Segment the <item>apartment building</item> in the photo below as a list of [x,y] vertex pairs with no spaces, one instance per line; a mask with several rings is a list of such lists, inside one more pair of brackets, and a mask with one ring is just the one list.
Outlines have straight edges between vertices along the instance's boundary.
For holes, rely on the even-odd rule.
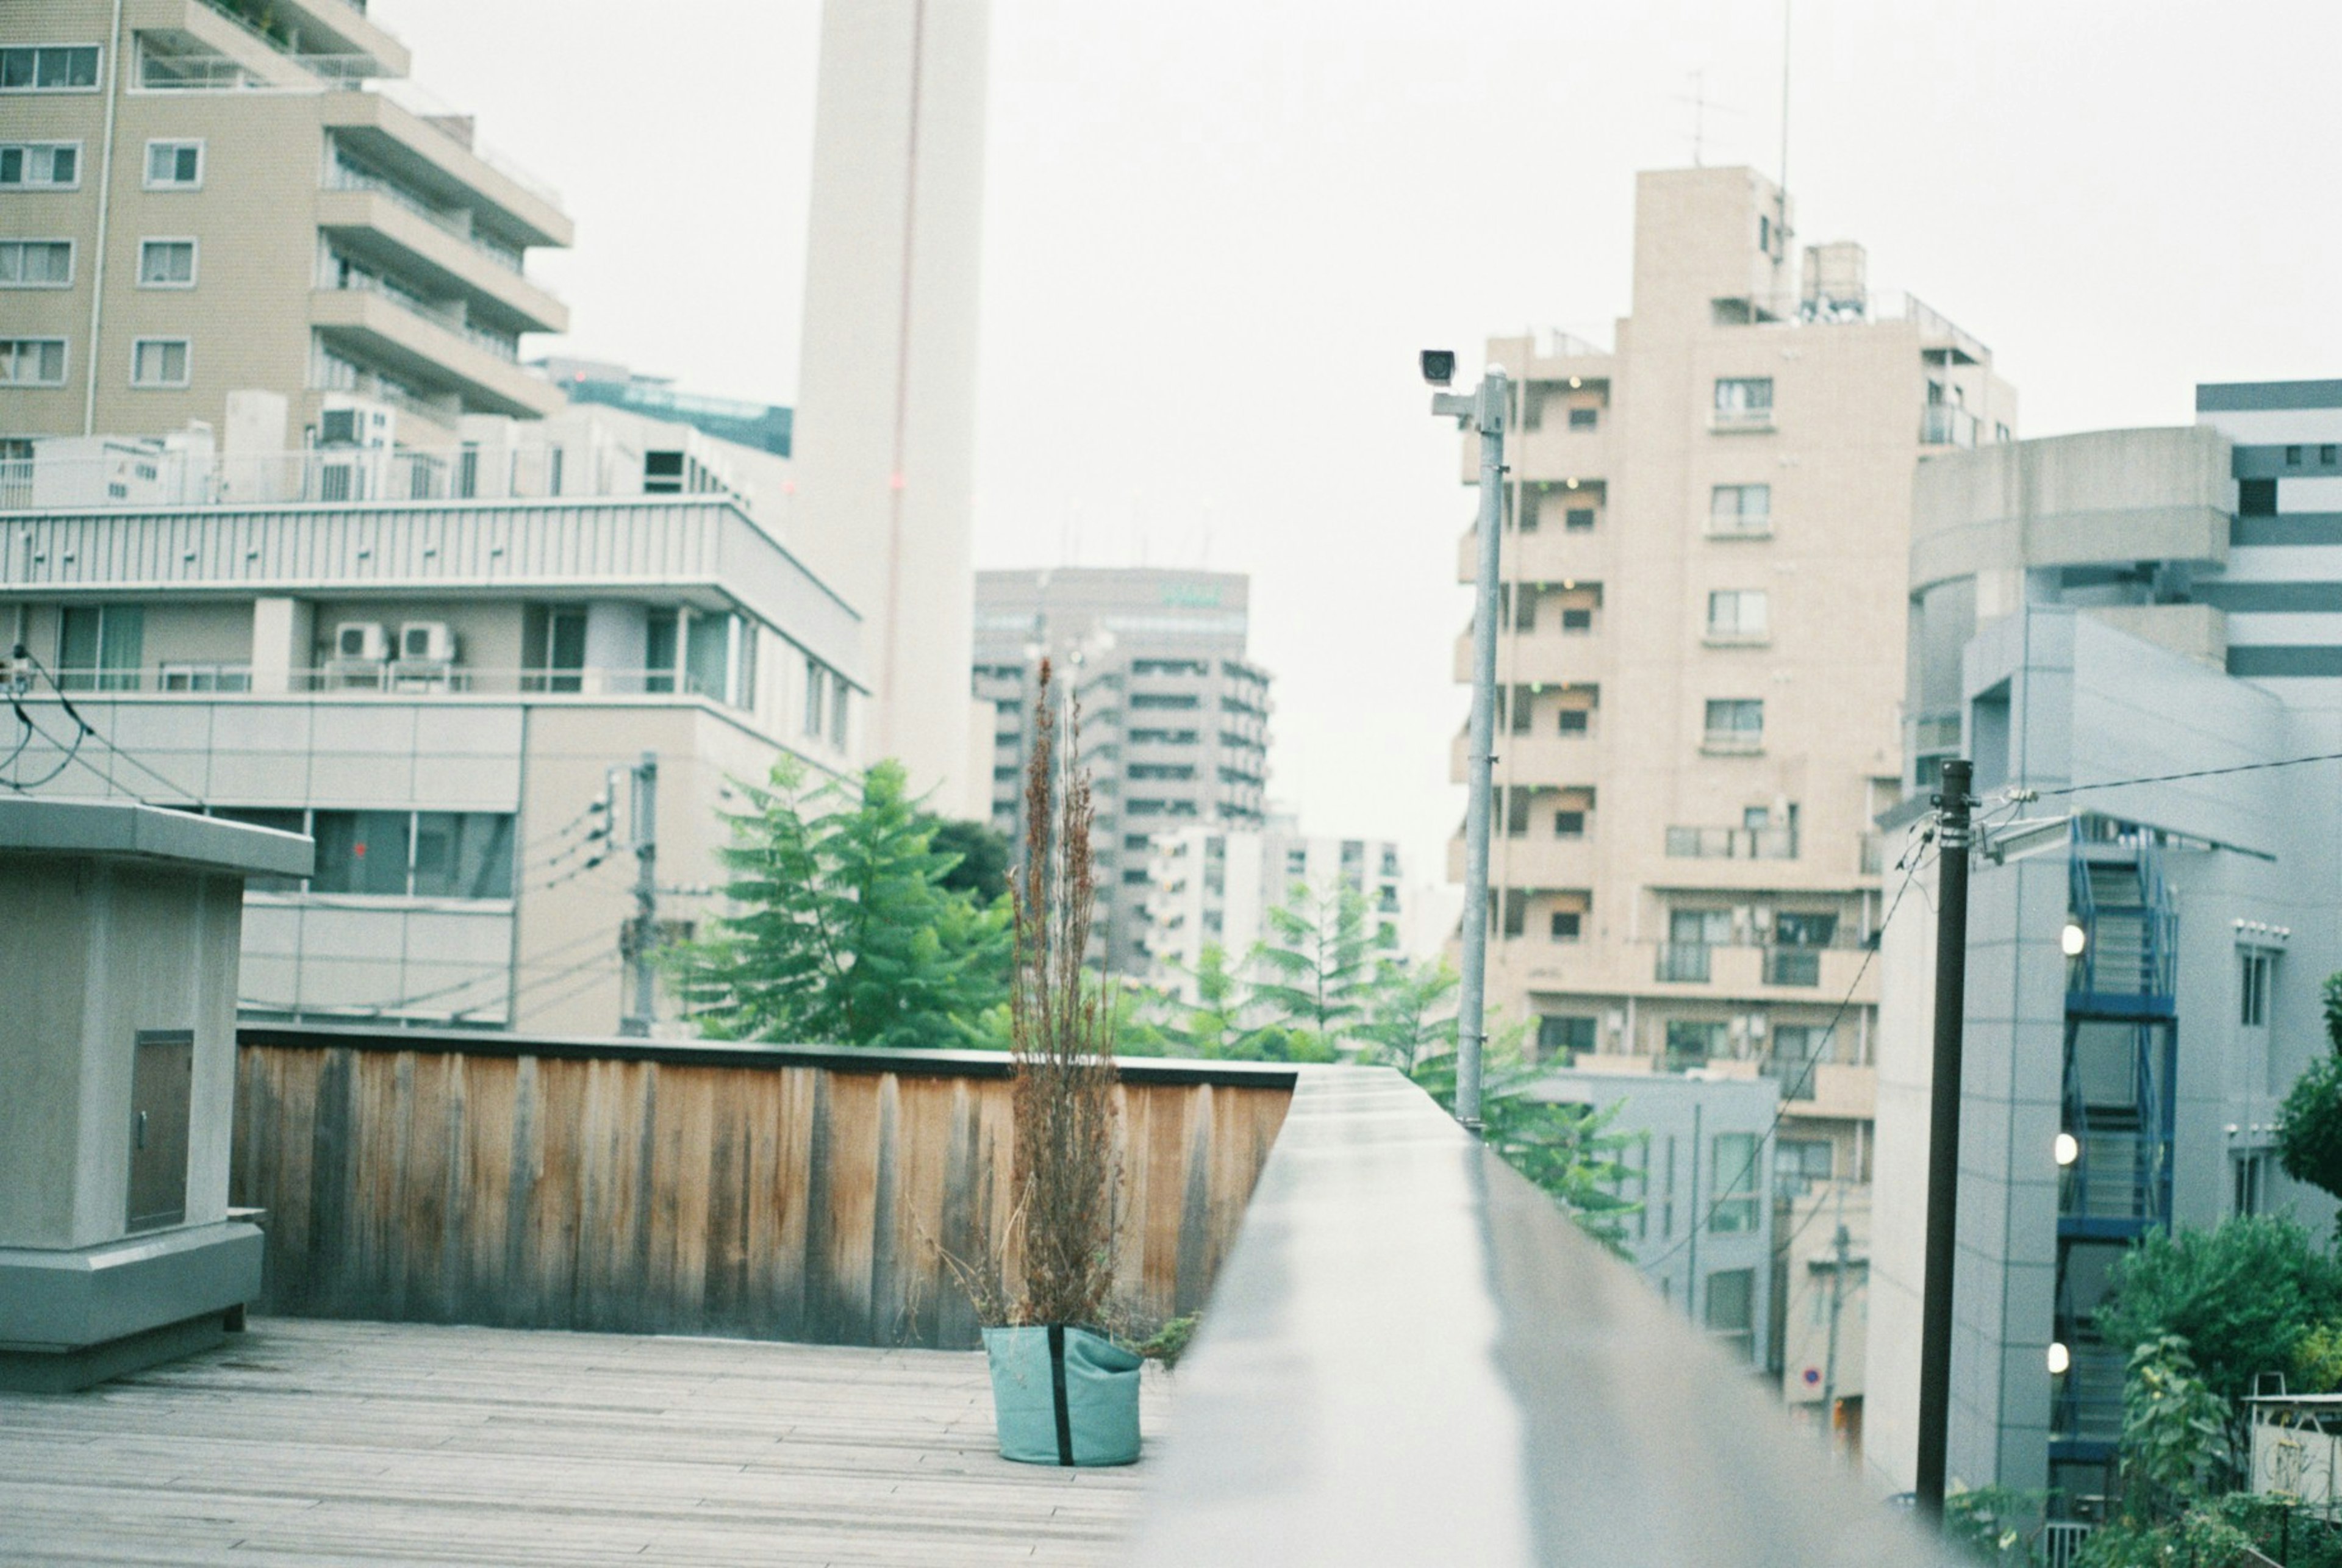
[[1192,825],[1157,834],[1152,838],[1145,977],[1152,988],[1192,1005],[1201,1001],[1196,978],[1208,946],[1220,948],[1229,970],[1238,970],[1256,947],[1278,941],[1268,918],[1271,910],[1296,904],[1296,888],[1307,889],[1306,899],[1321,899],[1338,887],[1353,890],[1365,901],[1366,933],[1377,948],[1398,959],[1414,951],[1403,856],[1396,842],[1303,834],[1291,817],[1279,816],[1256,831]]
[[[2087,1522],[2111,1493],[2125,1356],[2093,1327],[2114,1259],[2147,1233],[2286,1209],[2322,1233],[2334,1204],[2278,1169],[2273,1136],[2283,1094],[2326,1049],[2318,990],[2342,963],[2341,766],[2275,764],[2342,749],[2342,382],[2202,385],[2195,428],[2099,432],[1945,455],[1917,471],[1910,567],[1909,780],[1930,784],[1948,754],[1970,757],[1992,851],[1972,858],[1948,1468],[1965,1484],[2057,1489],[2061,1510]],[[1909,1486],[1914,1473],[1931,1063],[1934,910],[1915,895],[1882,939],[1874,1283],[1866,1463],[1883,1486]],[[1905,832],[1927,809],[1917,798],[1887,819]]]
[[[728,494],[646,485],[640,463],[616,466],[628,490],[589,495],[580,464],[563,493],[385,500],[348,480],[341,500],[247,501],[206,470],[200,444],[111,439],[124,494],[90,490],[80,438],[60,438],[62,475],[44,476],[45,439],[19,467],[19,508],[0,514],[0,638],[31,657],[0,660],[0,682],[21,706],[1,718],[0,781],[12,790],[62,796],[127,796],[311,834],[318,853],[311,877],[250,884],[244,923],[243,1014],[247,1019],[359,1020],[595,1034],[672,1008],[631,990],[640,847],[654,849],[656,938],[683,935],[713,907],[731,779],[759,779],[784,755],[831,774],[860,764],[867,710],[859,615]],[[656,809],[644,810],[632,774],[647,757],[656,763]],[[79,490],[77,499],[24,507],[29,497]]]
[[521,335],[565,330],[567,309],[526,273],[531,250],[570,244],[573,227],[555,194],[479,142],[472,117],[437,104],[405,82],[408,52],[352,0],[25,0],[0,10],[0,437],[155,434],[225,422],[231,390],[271,389],[288,399],[289,425],[268,444],[297,448],[331,436],[332,413],[356,405],[396,410],[402,445],[452,450],[463,415],[539,416],[565,406],[561,394],[519,365]]
[[1081,762],[1091,769],[1097,813],[1094,841],[1101,900],[1095,924],[1097,959],[1115,975],[1145,975],[1154,835],[1188,826],[1256,827],[1266,822],[1270,676],[1246,658],[1247,580],[1240,574],[1163,569],[1067,568],[1038,571],[988,571],[976,574],[976,696],[997,712],[990,783],[991,820],[1014,838],[1019,832],[1022,776],[1032,746],[1034,691],[1041,658],[1051,658],[1061,693],[1078,696],[1082,711]]
[[[1863,973],[1867,940],[1878,924],[1881,850],[1872,820],[1903,794],[1898,732],[1911,472],[1924,454],[2007,439],[2016,404],[1982,344],[1918,302],[1873,298],[1857,245],[1807,246],[1799,273],[1790,204],[1771,183],[1745,167],[1644,173],[1636,183],[1633,301],[1608,352],[1563,335],[1493,338],[1486,351],[1518,387],[1506,480],[1489,1002],[1504,1014],[1535,1015],[1541,1050],[1597,1072],[1641,1073],[1696,1068],[1773,1077],[1787,1100],[1777,1154],[1801,1180],[1867,1177],[1876,975]],[[1468,534],[1459,551],[1461,580],[1470,581],[1476,550]],[[1469,630],[1456,641],[1456,678],[1468,679]]]

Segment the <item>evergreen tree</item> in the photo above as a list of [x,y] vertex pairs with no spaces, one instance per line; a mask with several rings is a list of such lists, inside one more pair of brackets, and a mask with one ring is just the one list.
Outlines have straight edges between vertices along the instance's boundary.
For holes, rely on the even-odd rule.
[[1284,1037],[1283,1050],[1268,1054],[1293,1060],[1333,1061],[1337,1047],[1366,1021],[1378,973],[1376,948],[1365,894],[1344,881],[1320,890],[1298,882],[1290,888],[1287,903],[1268,912],[1269,936],[1254,950],[1250,963],[1263,976],[1251,988],[1251,1004],[1274,1018]]
[[1010,916],[1005,904],[979,905],[972,894],[946,887],[958,858],[933,847],[934,818],[921,820],[898,763],[880,763],[857,781],[829,780],[809,787],[802,766],[786,760],[775,766],[767,786],[742,785],[752,809],[730,817],[734,842],[720,854],[732,876],[726,889],[738,913],[718,919],[710,936],[675,950],[670,963],[691,1015],[710,1036],[899,1048],[956,1046],[975,1040],[980,1015],[1006,999]]

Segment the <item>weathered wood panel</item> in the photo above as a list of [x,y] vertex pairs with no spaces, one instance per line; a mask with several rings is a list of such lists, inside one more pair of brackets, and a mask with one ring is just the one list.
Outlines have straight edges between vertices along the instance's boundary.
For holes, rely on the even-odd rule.
[[[532,1054],[521,1047],[399,1049],[395,1036],[292,1044],[247,1039],[241,1048],[233,1201],[268,1212],[265,1310],[301,1315],[954,1348],[978,1343],[975,1316],[940,1254],[973,1258],[1009,1243],[1010,1084],[997,1075],[749,1062]],[[1291,1094],[1274,1083],[1126,1082],[1123,1085],[1120,1289],[1137,1312],[1160,1318],[1197,1307],[1232,1241]]]

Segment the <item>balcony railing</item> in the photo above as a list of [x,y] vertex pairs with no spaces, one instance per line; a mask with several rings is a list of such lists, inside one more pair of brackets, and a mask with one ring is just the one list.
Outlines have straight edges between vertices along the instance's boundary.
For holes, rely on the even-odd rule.
[[1764,983],[1769,985],[1809,987],[1818,985],[1820,978],[1820,950],[1816,948],[1771,946],[1766,949],[1763,968]]
[[1947,446],[1971,448],[1976,445],[1978,423],[1975,416],[1963,408],[1951,404],[1931,404],[1924,406],[1919,438],[1923,445]]
[[485,352],[509,363],[517,363],[517,343],[515,337],[481,328],[469,322],[462,309],[441,305],[400,283],[378,274],[353,270],[325,286],[329,291],[367,293],[385,298],[405,312],[459,336]]
[[520,251],[483,235],[460,216],[437,209],[405,187],[337,160],[329,166],[324,186],[328,189],[364,191],[380,195],[469,245],[496,265],[515,274],[524,274],[524,255]]
[[1711,408],[1709,424],[1711,430],[1721,432],[1768,431],[1774,428],[1774,412],[1770,406],[1754,407]]
[[1798,830],[1787,827],[1747,829],[1683,827],[1668,827],[1666,831],[1666,853],[1668,857],[1759,860],[1787,860],[1798,857]]
[[1658,983],[1679,984],[1703,984],[1709,981],[1711,974],[1711,946],[1705,944],[1666,943],[1658,945],[1655,978]]

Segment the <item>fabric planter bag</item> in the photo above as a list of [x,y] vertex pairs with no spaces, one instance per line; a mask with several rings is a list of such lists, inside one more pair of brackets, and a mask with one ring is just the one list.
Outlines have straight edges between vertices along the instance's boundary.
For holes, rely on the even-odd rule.
[[1139,1402],[1141,1358],[1086,1330],[1051,1325],[983,1330],[994,1394],[999,1452],[1006,1460],[1039,1464],[1102,1466],[1135,1463],[1140,1453]]

